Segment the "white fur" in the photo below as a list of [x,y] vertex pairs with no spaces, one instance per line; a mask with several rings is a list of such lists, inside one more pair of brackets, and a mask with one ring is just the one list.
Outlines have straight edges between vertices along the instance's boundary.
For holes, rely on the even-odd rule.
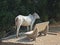
[[18,36],[19,30],[21,26],[27,26],[27,30],[29,30],[29,26],[30,26],[30,30],[32,30],[33,25],[35,21],[35,20],[40,18],[38,14],[36,13],[35,13],[32,15],[30,14],[27,16],[18,15],[15,19],[15,23],[17,28],[17,34],[16,32],[18,38]]

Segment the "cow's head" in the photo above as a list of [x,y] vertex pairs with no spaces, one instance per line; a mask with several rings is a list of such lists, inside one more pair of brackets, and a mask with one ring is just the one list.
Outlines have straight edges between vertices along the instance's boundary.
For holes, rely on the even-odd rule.
[[40,19],[39,15],[35,12],[33,14],[36,19]]

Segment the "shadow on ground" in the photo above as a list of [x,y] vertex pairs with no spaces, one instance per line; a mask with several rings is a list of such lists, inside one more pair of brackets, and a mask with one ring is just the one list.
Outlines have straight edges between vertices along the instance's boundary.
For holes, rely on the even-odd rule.
[[49,32],[57,33],[60,32],[60,27],[50,27],[49,30]]
[[58,32],[59,34],[60,30],[60,27],[50,27],[49,30],[48,34],[51,35],[57,35]]

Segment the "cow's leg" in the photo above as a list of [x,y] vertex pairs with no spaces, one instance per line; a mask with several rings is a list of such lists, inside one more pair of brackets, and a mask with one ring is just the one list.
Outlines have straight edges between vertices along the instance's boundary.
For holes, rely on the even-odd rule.
[[30,30],[32,30],[34,22],[36,21],[34,20],[31,24],[30,26]]
[[18,37],[20,27],[21,27],[23,21],[19,21],[17,26],[17,30],[16,37]]
[[34,25],[31,25],[30,28],[30,30],[32,30],[32,26]]
[[33,22],[30,27],[30,30],[32,30],[33,26]]
[[18,37],[19,31],[21,25],[19,25],[18,27],[17,25],[17,30],[16,37]]
[[29,31],[29,26],[27,26],[27,31]]

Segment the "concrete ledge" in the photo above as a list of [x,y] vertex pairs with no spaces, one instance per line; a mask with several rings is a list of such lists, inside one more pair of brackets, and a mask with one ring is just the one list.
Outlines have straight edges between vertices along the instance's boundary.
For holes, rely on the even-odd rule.
[[32,44],[25,44],[17,43],[7,42],[4,42],[0,43],[0,45],[34,45]]
[[18,38],[16,38],[16,35],[12,35],[5,38],[2,38],[2,40],[0,44],[3,45],[33,45],[34,43],[34,41],[28,39],[24,34],[25,33],[20,33]]

